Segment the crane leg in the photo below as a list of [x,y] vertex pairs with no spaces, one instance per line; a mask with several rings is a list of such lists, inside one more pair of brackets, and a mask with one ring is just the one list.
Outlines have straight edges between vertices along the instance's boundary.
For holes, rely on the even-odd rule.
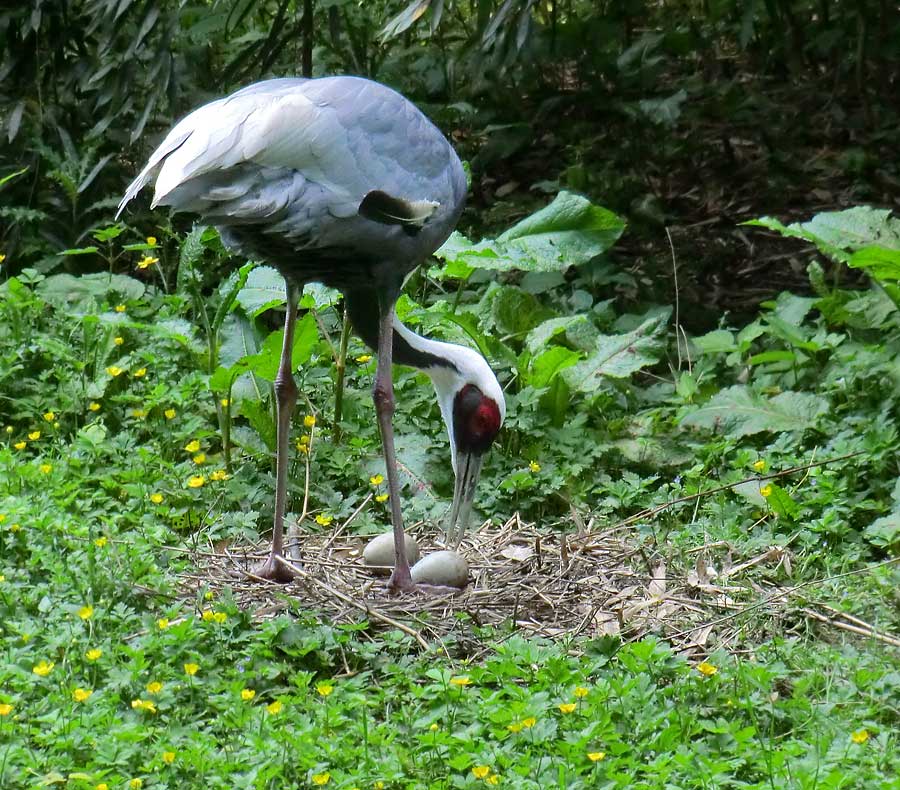
[[410,592],[415,590],[406,553],[399,493],[399,488],[392,422],[395,406],[392,379],[392,352],[394,299],[379,298],[380,308],[377,367],[373,391],[373,397],[381,434],[385,461],[394,538],[395,562],[388,586],[392,592]]
[[271,551],[267,560],[253,570],[254,575],[271,580],[284,583],[289,582],[295,574],[279,560],[284,558],[284,515],[286,504],[288,456],[288,444],[291,420],[298,396],[298,391],[292,372],[292,354],[295,322],[302,288],[287,281],[287,301],[283,344],[279,367],[274,384],[276,397],[277,429],[275,511]]

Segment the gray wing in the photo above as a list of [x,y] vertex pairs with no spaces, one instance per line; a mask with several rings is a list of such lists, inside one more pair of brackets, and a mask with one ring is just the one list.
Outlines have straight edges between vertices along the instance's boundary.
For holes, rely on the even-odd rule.
[[[426,246],[439,245],[458,216],[465,195],[465,179],[459,160],[442,134],[406,99],[383,85],[352,76],[311,80],[283,79],[261,82],[197,109],[174,127],[127,190],[119,210],[155,177],[154,205],[171,205],[175,210],[197,212],[209,222],[222,225],[266,224],[268,230],[298,240],[298,246],[332,244],[339,236],[345,244],[348,232],[361,234],[361,242],[372,242],[365,224],[396,213],[397,204],[375,201],[376,209],[361,217],[360,210],[368,194],[378,192],[407,205],[409,216],[431,225]],[[401,209],[398,223],[406,221]],[[384,242],[383,230],[375,239]]]

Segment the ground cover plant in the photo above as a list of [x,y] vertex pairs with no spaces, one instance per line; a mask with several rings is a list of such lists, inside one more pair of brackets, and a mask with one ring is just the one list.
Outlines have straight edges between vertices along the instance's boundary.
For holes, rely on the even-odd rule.
[[[780,576],[802,593],[776,617],[758,607],[722,612],[737,628],[713,627],[731,646],[678,651],[659,639],[679,627],[674,621],[633,642],[609,636],[572,640],[523,639],[512,630],[466,628],[483,648],[454,636],[424,655],[409,636],[359,624],[333,627],[290,597],[286,615],[262,619],[237,606],[227,591],[202,587],[186,600],[177,574],[192,567],[195,549],[247,542],[267,528],[271,504],[271,382],[280,339],[266,324],[279,295],[268,270],[244,266],[200,301],[197,288],[223,254],[213,233],[199,229],[170,249],[159,237],[129,240],[117,229],[99,234],[111,257],[128,259],[132,272],[73,278],[27,270],[3,283],[3,418],[0,599],[4,662],[0,670],[0,774],[4,787],[303,787],[864,787],[889,786],[896,776],[897,666],[890,634],[897,632],[894,396],[889,385],[896,367],[896,222],[887,213],[861,209],[817,217],[805,225],[760,224],[812,241],[834,259],[867,268],[874,288],[848,291],[829,283],[817,261],[809,266],[815,296],[779,295],[751,323],[690,337],[677,330],[669,307],[619,313],[581,286],[597,254],[613,244],[624,226],[615,215],[570,194],[505,233],[478,243],[456,236],[441,254],[448,266],[415,282],[401,308],[407,321],[485,346],[508,386],[509,418],[501,448],[491,456],[480,506],[488,518],[516,512],[551,531],[572,531],[572,513],[617,522],[660,505],[660,513],[631,520],[633,545],[676,568],[692,567],[698,546],[714,565],[724,545],[737,561],[777,543],[791,561],[758,568],[758,582]],[[347,339],[340,432],[333,420],[342,317],[331,293],[314,291],[296,346],[306,401],[295,451],[294,498],[302,501],[304,471],[309,479],[307,530],[328,530],[368,500],[352,529],[372,533],[386,523],[377,442],[369,412],[370,355]],[[427,389],[408,371],[397,372],[408,515],[437,523],[450,485],[441,424]],[[815,602],[858,624],[856,638],[841,638],[801,613]],[[420,480],[433,482],[434,490],[412,496]],[[678,501],[716,486],[716,495]]]

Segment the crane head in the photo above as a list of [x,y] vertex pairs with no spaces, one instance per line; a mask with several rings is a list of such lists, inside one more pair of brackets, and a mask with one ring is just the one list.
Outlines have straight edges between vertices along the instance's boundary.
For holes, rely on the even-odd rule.
[[502,390],[492,370],[483,357],[474,350],[461,346],[441,344],[444,358],[449,364],[428,370],[437,392],[439,405],[446,424],[451,444],[451,456],[455,477],[454,495],[446,530],[448,543],[458,545],[467,527],[484,458],[499,432],[505,416],[505,401]]
[[453,501],[447,526],[447,542],[459,544],[466,529],[473,505],[477,485],[484,457],[499,432],[503,419],[505,405],[501,392],[499,402],[472,383],[465,383],[455,394],[453,399],[451,436],[452,456],[455,475],[455,485]]

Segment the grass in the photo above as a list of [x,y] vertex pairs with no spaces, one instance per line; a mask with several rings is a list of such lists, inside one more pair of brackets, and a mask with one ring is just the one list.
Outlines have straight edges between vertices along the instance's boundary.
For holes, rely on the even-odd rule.
[[[732,647],[678,653],[659,635],[624,643],[615,638],[526,640],[510,628],[483,629],[457,614],[466,627],[428,653],[400,632],[328,624],[291,597],[279,617],[256,617],[207,587],[187,593],[179,578],[196,546],[256,539],[269,525],[272,485],[265,377],[233,379],[234,459],[229,465],[221,442],[222,394],[208,391],[211,343],[185,328],[191,294],[164,295],[134,280],[109,284],[83,280],[80,293],[31,271],[4,283],[0,308],[0,652],[0,787],[18,790],[52,786],[79,788],[436,788],[498,786],[529,788],[867,788],[900,786],[898,655],[880,642],[816,629],[790,606],[781,622],[756,623],[752,611],[742,615],[745,636]],[[750,327],[721,329],[697,339],[691,370],[620,379],[577,397],[540,375],[518,334],[498,328],[520,319],[522,297],[503,288],[492,304],[477,288],[461,292],[459,321],[473,334],[496,332],[495,355],[510,387],[508,426],[485,471],[480,504],[489,515],[519,511],[548,529],[572,530],[570,511],[612,522],[712,487],[830,457],[858,455],[790,477],[683,502],[634,524],[634,547],[687,569],[702,545],[725,540],[736,562],[774,543],[789,547],[793,569],[756,567],[757,579],[813,583],[805,594],[890,631],[897,629],[895,543],[890,511],[896,480],[894,398],[883,389],[896,367],[895,330],[842,323],[850,297],[834,290],[812,316],[800,297],[780,296]],[[297,449],[292,495],[300,503],[307,460],[310,472],[309,530],[345,517],[376,490],[380,463],[368,392],[372,370],[363,348],[350,344],[342,443],[332,442],[333,352],[341,316],[324,308],[311,332],[300,386],[309,396],[295,427],[311,436],[312,450]],[[400,457],[428,486],[407,479],[406,515],[435,521],[451,486],[442,427],[429,391],[412,373],[397,376]],[[759,431],[714,431],[705,423],[740,407],[778,422]],[[439,326],[427,286],[420,284],[406,310],[409,321]],[[647,324],[642,314],[614,316],[594,310],[604,332],[627,333]],[[384,528],[384,502],[374,502],[353,521],[363,535]],[[545,317],[576,297],[545,297]],[[767,412],[760,393],[786,395]],[[642,344],[648,367],[663,355]],[[238,330],[222,322],[223,342]],[[264,395],[256,402],[247,393],[256,384]],[[247,338],[262,327],[243,323]],[[566,419],[553,421],[554,403]]]

